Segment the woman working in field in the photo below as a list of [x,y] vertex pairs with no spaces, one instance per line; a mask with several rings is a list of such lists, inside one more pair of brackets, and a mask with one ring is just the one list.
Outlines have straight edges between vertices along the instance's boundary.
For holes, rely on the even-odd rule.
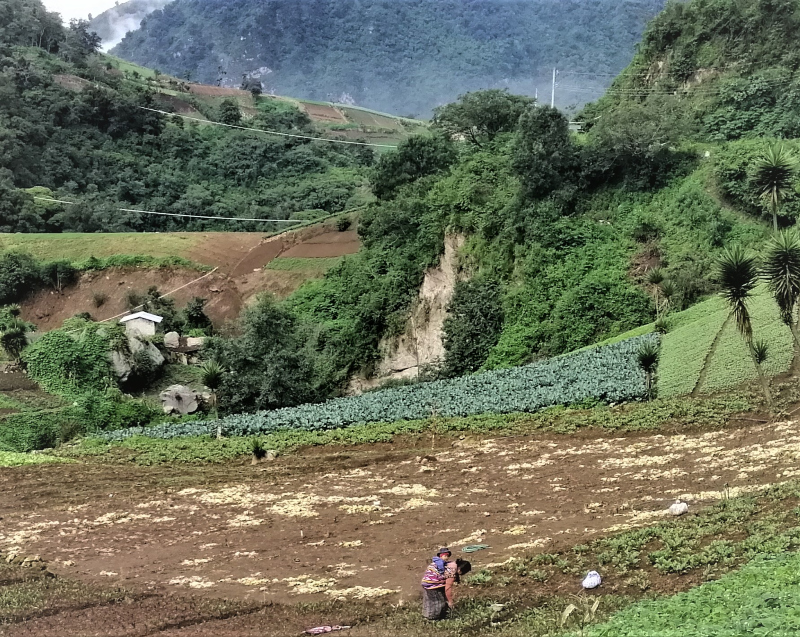
[[453,609],[454,601],[454,593],[453,588],[454,584],[459,582],[460,576],[468,573],[471,569],[470,563],[463,560],[450,561],[451,551],[447,548],[440,548],[428,567],[422,579],[423,597],[423,616],[430,620],[439,620],[445,618],[449,609]]

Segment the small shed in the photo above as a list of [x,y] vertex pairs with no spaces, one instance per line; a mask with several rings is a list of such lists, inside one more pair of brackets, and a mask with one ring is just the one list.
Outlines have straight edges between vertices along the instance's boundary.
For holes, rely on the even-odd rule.
[[127,315],[120,319],[120,323],[125,324],[126,333],[130,336],[151,336],[155,335],[157,326],[163,321],[163,317],[143,311]]

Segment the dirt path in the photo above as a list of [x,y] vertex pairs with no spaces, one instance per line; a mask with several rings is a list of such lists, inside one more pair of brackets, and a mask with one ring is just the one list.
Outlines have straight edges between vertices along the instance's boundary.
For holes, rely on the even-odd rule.
[[426,460],[422,449],[375,448],[336,454],[309,453],[255,466],[142,468],[93,465],[46,466],[0,470],[0,550],[12,549],[41,555],[57,573],[97,583],[120,585],[144,592],[180,592],[242,600],[292,601],[375,597],[409,600],[417,595],[417,580],[435,546],[486,543],[492,548],[471,555],[477,569],[495,564],[523,551],[545,551],[582,542],[602,533],[656,521],[677,496],[697,505],[799,475],[800,427],[796,421],[701,434],[577,440],[569,437],[464,440]]

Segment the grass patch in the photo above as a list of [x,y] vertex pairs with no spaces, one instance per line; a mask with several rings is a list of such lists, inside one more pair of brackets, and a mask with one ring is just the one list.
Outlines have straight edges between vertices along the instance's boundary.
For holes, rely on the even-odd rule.
[[269,262],[265,269],[269,270],[284,271],[289,271],[318,272],[322,273],[342,262],[343,257],[313,258],[289,257],[279,257]]
[[20,410],[24,409],[24,405],[11,398],[4,394],[0,394],[0,409],[9,409]]
[[[715,296],[688,309],[668,316],[670,329],[661,340],[661,354],[657,377],[658,395],[665,398],[689,394],[697,385],[705,359],[729,312],[723,298]],[[769,357],[763,367],[768,375],[777,375],[788,370],[792,362],[793,346],[791,333],[780,320],[776,304],[765,285],[757,288],[749,305],[755,338],[767,340],[769,347]],[[700,388],[702,393],[711,393],[732,388],[757,378],[750,356],[733,322],[729,322],[720,338],[717,349],[709,362],[706,380]],[[654,331],[653,323],[634,329],[599,343],[600,347]]]
[[742,635],[759,635],[786,636],[800,634],[800,615],[796,602],[800,589],[800,555],[794,553],[786,555],[762,555],[736,573],[731,573],[718,580],[666,599],[640,602],[614,616],[609,622],[591,628],[586,634],[591,636],[612,635],[616,637],[638,637],[642,635],[657,635],[661,637],[695,637],[699,635],[713,635],[717,637],[732,637]]
[[[789,328],[784,325],[780,318],[777,306],[765,287],[761,286],[750,304],[751,319],[753,324],[754,339],[765,339],[769,345],[769,355],[763,366],[766,374],[774,375],[787,371],[791,365],[793,354],[793,340]],[[733,321],[726,326],[720,340],[716,353],[710,362],[705,386],[701,387],[702,391],[712,392],[732,387],[746,381],[756,379],[757,375],[748,350]]]
[[[538,433],[553,433],[568,434],[587,427],[620,432],[651,431],[672,423],[676,428],[715,428],[723,426],[732,415],[749,409],[748,400],[738,397],[724,399],[692,399],[684,398],[631,404],[614,407],[603,406],[588,409],[557,407],[533,414],[495,414],[455,418],[434,418],[422,420],[359,424],[338,429],[318,431],[281,431],[259,437],[264,447],[284,453],[304,447],[326,445],[351,445],[393,442],[397,436],[438,436],[453,437],[472,434],[523,435]],[[216,438],[209,436],[157,439],[140,436],[134,436],[119,442],[110,442],[94,438],[84,439],[75,446],[62,448],[55,453],[67,457],[98,456],[113,461],[126,461],[147,465],[175,462],[222,462],[251,453],[251,437]]]
[[[166,261],[173,261],[177,256],[189,265],[189,254],[203,237],[198,233],[49,233],[27,234],[13,233],[15,234],[0,234],[0,250],[13,250],[26,252],[38,259],[46,261],[67,260],[77,265],[85,263],[89,255],[104,261],[109,265],[122,264],[125,259],[151,259],[148,263],[141,262],[136,265],[157,265]],[[124,255],[140,255],[135,257],[128,257]]]
[[0,451],[0,467],[12,467],[26,465],[71,462],[70,459],[49,455],[39,454],[10,452]]

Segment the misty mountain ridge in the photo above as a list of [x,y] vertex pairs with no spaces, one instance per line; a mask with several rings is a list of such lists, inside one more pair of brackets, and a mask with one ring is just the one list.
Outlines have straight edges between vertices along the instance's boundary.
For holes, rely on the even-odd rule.
[[[429,116],[435,106],[448,103],[464,92],[485,88],[501,88],[550,100],[553,67],[559,68],[556,104],[562,107],[577,106],[600,96],[616,74],[628,64],[647,21],[661,10],[665,0],[312,0],[176,0],[145,16],[140,29],[130,32],[112,52],[129,60],[198,82],[239,87],[244,76],[257,77],[266,92],[317,100],[344,102],[404,115]],[[133,0],[114,9],[118,18],[95,17],[113,23],[130,14],[123,7],[164,0]]]
[[94,17],[90,21],[90,26],[102,39],[102,49],[106,51],[117,45],[125,36],[129,32],[138,29],[143,19],[152,12],[165,6],[169,0],[130,0],[122,3],[117,2],[115,6]]

